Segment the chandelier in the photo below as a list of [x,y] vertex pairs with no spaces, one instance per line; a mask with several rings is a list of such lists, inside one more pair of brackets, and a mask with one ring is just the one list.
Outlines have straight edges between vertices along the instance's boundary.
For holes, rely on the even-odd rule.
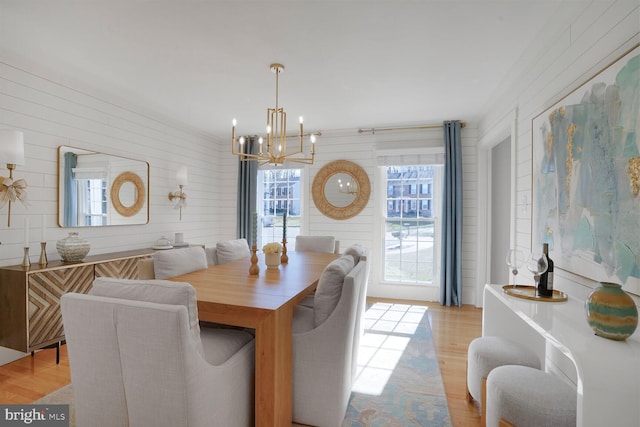
[[[269,164],[278,166],[282,165],[285,161],[308,164],[313,164],[315,155],[315,148],[316,134],[312,133],[305,136],[303,129],[303,117],[299,118],[298,144],[289,152],[287,146],[286,121],[286,112],[278,103],[278,90],[279,74],[284,71],[284,65],[276,63],[270,65],[270,69],[276,75],[276,89],[275,108],[267,108],[266,133],[266,141],[261,135],[258,139],[258,153],[249,153],[245,137],[241,136],[236,139],[236,128],[237,122],[235,117],[232,122],[232,154],[239,156],[241,161],[257,161],[261,165]],[[310,155],[304,154],[303,139],[308,136],[311,143]]]

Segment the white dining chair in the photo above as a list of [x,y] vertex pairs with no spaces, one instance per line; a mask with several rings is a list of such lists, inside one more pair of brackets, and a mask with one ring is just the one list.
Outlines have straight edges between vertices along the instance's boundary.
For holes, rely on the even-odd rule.
[[362,292],[366,292],[367,260],[363,258],[352,268],[355,259],[350,255],[346,255],[330,263],[320,277],[314,308],[296,306],[294,310],[293,335],[293,354],[294,360],[293,383],[293,420],[297,423],[318,426],[341,426],[347,409],[354,377],[354,357],[357,358],[357,351],[354,347],[355,334],[359,333],[356,319],[363,315],[360,311],[360,299]]
[[194,290],[190,284],[164,281],[124,281],[117,279],[97,279],[90,294],[66,293],[61,298],[62,315],[68,349],[77,425],[110,426],[150,426],[165,425],[190,427],[211,426],[253,426],[253,409],[254,341],[251,335],[242,331],[223,329],[199,330]]
[[166,279],[202,269],[206,269],[209,263],[203,247],[199,246],[175,249],[161,251],[157,251],[152,257],[140,259],[137,266],[138,274],[137,278],[141,280],[156,279]]
[[239,239],[236,239],[216,242],[216,246],[217,260],[218,264],[223,264],[252,256],[250,250],[247,240],[243,238]]
[[[336,240],[334,236],[313,236],[297,235],[295,242],[295,251],[302,252],[336,253]],[[337,247],[339,251],[339,243]]]

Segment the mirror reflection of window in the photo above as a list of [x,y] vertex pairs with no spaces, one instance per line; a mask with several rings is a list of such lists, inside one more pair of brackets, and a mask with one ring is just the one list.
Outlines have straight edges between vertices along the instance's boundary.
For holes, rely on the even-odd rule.
[[73,178],[76,182],[77,194],[77,210],[76,217],[78,226],[98,226],[107,224],[107,213],[108,203],[107,192],[108,170],[108,163],[105,162],[104,155],[98,154],[76,156],[77,160],[76,167],[72,169],[73,174]]
[[78,187],[84,193],[84,197],[78,197],[79,202],[78,205],[78,226],[85,226],[107,225],[107,181],[104,179],[80,179]]
[[[143,161],[67,146],[59,146],[59,197],[58,210],[59,226],[66,227],[102,226],[148,223],[149,218],[148,199],[148,190],[149,164]],[[124,172],[128,172],[139,178],[139,183],[128,182],[122,183],[117,195],[118,200],[125,208],[136,207],[136,211],[130,215],[124,215],[119,212],[111,199],[114,180]]]

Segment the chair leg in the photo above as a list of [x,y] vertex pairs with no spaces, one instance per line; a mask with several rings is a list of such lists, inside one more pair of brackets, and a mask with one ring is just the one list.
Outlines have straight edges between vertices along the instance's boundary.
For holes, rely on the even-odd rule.
[[481,403],[481,427],[486,427],[486,378],[482,378]]
[[516,426],[501,418],[499,421],[498,427],[516,427]]

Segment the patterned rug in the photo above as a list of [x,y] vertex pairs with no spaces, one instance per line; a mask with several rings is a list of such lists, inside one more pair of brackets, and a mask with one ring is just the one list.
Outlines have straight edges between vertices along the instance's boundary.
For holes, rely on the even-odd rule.
[[395,427],[418,426],[451,427],[451,421],[443,384],[435,351],[426,307],[399,304],[377,303],[367,309],[365,316],[365,334],[360,346],[358,365],[358,373],[343,426],[356,427]]
[[33,402],[35,404],[69,404],[69,427],[75,427],[76,424],[75,419],[75,409],[73,405],[73,389],[71,383]]
[[[426,307],[396,304],[377,303],[367,308],[365,315],[365,335],[361,341],[358,364],[358,372],[343,427],[402,427],[415,426],[448,427],[452,426],[437,358],[434,347]],[[45,404],[70,404],[70,427],[75,426],[72,386],[68,385],[34,402]]]

